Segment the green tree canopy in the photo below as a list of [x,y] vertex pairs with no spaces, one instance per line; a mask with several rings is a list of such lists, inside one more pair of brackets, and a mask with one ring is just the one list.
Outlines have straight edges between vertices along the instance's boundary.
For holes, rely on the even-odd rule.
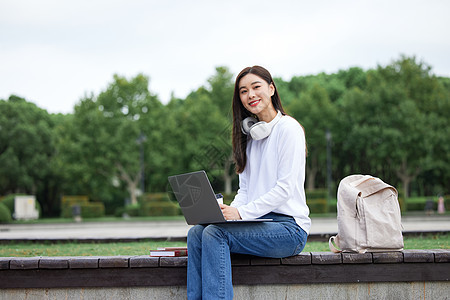
[[34,104],[30,103],[23,99],[12,95],[7,101],[0,100],[0,182],[0,189],[5,193],[36,193],[42,183],[51,171],[47,166],[54,153],[52,130],[52,122],[48,113],[44,110],[39,108]]
[[[148,91],[148,78],[140,74],[129,80],[115,74],[114,80],[105,91],[101,92],[97,97],[91,96],[81,100],[75,108],[73,120],[66,132],[68,148],[67,164],[71,166],[73,175],[78,176],[81,190],[88,191],[92,198],[108,197],[108,191],[122,184],[127,188],[132,203],[137,203],[137,192],[146,164],[142,165],[140,159],[140,146],[150,149],[149,144],[157,143],[162,137],[158,134],[159,126],[158,120],[162,107],[161,103]],[[151,160],[150,156],[147,161]]]

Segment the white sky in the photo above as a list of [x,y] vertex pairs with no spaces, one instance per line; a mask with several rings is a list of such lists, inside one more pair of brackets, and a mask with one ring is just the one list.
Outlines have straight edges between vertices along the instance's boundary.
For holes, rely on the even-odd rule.
[[292,76],[333,72],[355,66],[366,69],[388,64],[402,55],[415,56],[432,67],[435,74],[450,77],[450,0],[376,0],[372,1],[358,0],[277,1],[213,0],[168,1],[162,0],[79,0],[75,1],[53,0],[0,0],[0,99],[7,99],[12,93],[22,97],[53,113],[71,113],[75,104],[86,94],[97,94],[106,88],[116,74],[130,78],[141,72],[150,77],[150,90],[166,104],[172,92],[183,99],[188,93],[206,84],[208,78],[215,74],[215,66],[227,66],[235,75],[244,67],[258,64],[266,67],[273,75],[289,80]]

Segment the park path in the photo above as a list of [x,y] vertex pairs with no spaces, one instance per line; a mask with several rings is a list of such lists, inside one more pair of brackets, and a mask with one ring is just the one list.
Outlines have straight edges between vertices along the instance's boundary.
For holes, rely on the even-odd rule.
[[[184,220],[176,221],[157,221],[97,222],[89,222],[57,224],[0,224],[0,240],[39,240],[44,239],[54,240],[77,239],[146,239],[157,238],[176,239],[185,238],[189,229],[191,226],[186,224]],[[435,215],[433,216],[413,216],[403,217],[402,221],[404,232],[446,232],[450,231],[450,215],[442,216]],[[335,234],[337,231],[337,222],[336,218],[313,218],[310,235],[324,235]]]

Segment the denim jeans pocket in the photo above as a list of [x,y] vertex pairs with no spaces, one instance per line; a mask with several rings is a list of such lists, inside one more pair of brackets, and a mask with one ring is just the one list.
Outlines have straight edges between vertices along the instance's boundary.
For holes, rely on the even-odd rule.
[[298,243],[296,248],[292,256],[297,255],[302,252],[306,244],[307,236],[306,232],[301,228],[299,226],[298,229],[296,231],[296,235],[298,239]]

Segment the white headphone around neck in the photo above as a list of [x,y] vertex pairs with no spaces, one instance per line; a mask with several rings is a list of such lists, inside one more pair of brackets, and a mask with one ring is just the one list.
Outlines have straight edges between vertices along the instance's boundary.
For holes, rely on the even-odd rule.
[[260,140],[265,138],[269,136],[273,128],[278,122],[282,116],[281,111],[278,111],[277,115],[273,120],[268,123],[263,121],[259,121],[252,117],[248,117],[242,121],[241,126],[242,132],[247,135],[250,135],[255,140]]

